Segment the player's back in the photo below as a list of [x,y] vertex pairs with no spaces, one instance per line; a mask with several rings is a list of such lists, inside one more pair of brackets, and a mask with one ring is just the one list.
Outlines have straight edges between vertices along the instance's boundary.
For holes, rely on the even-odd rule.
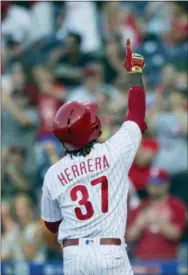
[[67,155],[57,163],[49,169],[45,178],[47,188],[50,196],[57,204],[61,211],[62,217],[62,221],[59,227],[59,240],[75,238],[90,237],[115,237],[123,238],[125,233],[127,210],[127,204],[128,182],[127,177],[129,168],[139,145],[141,137],[140,131],[137,125],[133,122],[125,122],[119,131],[108,141],[102,144],[96,143],[87,156],[75,156]]

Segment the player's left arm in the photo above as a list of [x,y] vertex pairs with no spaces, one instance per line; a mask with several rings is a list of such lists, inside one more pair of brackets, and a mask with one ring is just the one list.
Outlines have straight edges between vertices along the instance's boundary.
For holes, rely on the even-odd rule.
[[53,233],[57,233],[59,226],[63,218],[61,212],[61,211],[56,201],[52,199],[46,183],[45,184],[46,179],[44,182],[44,183],[42,191],[41,204],[41,217],[49,231],[50,231]]

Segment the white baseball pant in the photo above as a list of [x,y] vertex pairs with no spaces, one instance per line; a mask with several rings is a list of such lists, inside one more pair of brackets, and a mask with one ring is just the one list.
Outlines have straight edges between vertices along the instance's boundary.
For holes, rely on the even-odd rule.
[[92,239],[90,238],[88,242],[87,239],[80,239],[79,246],[69,246],[64,248],[63,251],[64,267],[64,271],[63,275],[134,275],[127,254],[125,247],[125,244],[119,245],[100,245],[98,239]]

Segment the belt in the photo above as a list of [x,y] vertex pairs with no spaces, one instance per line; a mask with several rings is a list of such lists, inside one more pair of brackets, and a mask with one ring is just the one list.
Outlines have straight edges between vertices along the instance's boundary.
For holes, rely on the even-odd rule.
[[[100,241],[100,245],[121,245],[121,239],[117,238],[101,238]],[[78,246],[79,244],[79,239],[66,239],[68,240],[64,240],[63,243],[63,247],[74,246]],[[90,241],[90,238],[88,241],[86,238],[86,243],[87,245]]]

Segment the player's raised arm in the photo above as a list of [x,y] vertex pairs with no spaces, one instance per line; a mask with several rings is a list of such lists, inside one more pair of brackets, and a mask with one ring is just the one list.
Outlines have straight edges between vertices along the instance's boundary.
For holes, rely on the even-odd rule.
[[140,55],[133,53],[132,54],[130,42],[131,41],[127,40],[126,47],[126,57],[124,62],[124,66],[125,70],[129,73],[131,81],[131,87],[129,91],[128,102],[128,112],[125,117],[124,122],[122,126],[106,143],[110,150],[125,160],[127,171],[129,169],[133,161],[140,144],[142,136],[147,127],[145,121],[146,103],[145,92],[142,77],[144,65],[144,58]]
[[131,85],[131,89],[129,90],[128,105],[128,113],[125,119],[125,121],[134,121],[139,127],[142,133],[147,129],[147,126],[145,122],[146,102],[145,96],[145,92],[142,78],[144,66],[145,66],[144,58],[140,55],[135,53],[132,53],[131,48],[130,41],[128,38],[126,45],[126,56],[124,64],[124,67],[129,74],[130,76]]

